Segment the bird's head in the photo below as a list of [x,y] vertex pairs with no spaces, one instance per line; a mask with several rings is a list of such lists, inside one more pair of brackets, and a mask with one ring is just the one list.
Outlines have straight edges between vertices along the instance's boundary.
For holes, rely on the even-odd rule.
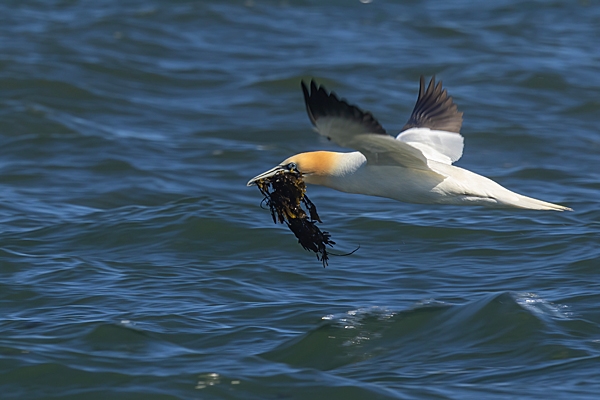
[[250,180],[246,186],[252,186],[259,180],[271,177],[280,172],[287,173],[294,173],[301,172],[305,181],[309,183],[319,184],[325,178],[330,175],[335,165],[337,153],[322,151],[310,152],[297,154],[285,160],[275,167],[258,175]]

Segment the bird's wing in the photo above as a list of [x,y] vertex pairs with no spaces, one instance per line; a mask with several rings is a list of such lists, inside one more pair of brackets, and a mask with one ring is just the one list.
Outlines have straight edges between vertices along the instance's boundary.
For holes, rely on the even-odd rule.
[[310,90],[304,82],[301,83],[308,115],[317,132],[341,146],[357,150],[364,154],[369,164],[384,165],[396,165],[425,170],[430,170],[427,164],[427,159],[420,150],[403,141],[398,140],[387,134],[385,130],[370,112],[363,111],[357,107],[349,104],[343,99],[339,99],[334,92],[327,92],[323,86],[317,86],[315,82],[311,81]]
[[458,160],[462,156],[464,139],[460,133],[463,113],[459,111],[451,96],[442,87],[442,82],[435,83],[435,77],[432,77],[426,90],[424,79],[421,75],[419,93],[417,101],[410,117],[397,139],[419,149],[428,159],[450,164]]

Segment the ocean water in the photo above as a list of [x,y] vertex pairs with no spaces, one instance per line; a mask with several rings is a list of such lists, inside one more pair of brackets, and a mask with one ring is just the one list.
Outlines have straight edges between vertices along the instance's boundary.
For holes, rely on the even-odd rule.
[[[484,399],[596,398],[600,392],[600,48],[600,6],[596,1],[329,1],[102,1],[59,0],[42,2],[4,1],[0,10],[0,399]],[[332,256],[328,268],[302,249],[287,227],[273,224],[257,189],[245,187],[248,179],[295,153],[319,149],[341,150],[314,133],[305,112],[299,81],[314,78],[353,103],[371,111],[390,133],[401,129],[413,108],[420,74],[439,77],[464,113],[465,153],[457,165],[489,177],[515,191],[574,208],[566,213],[415,205],[312,187],[307,190],[340,254],[361,248],[350,256]]]

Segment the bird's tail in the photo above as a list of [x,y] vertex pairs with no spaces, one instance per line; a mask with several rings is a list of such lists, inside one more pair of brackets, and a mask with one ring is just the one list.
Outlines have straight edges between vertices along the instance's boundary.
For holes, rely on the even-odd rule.
[[521,195],[517,195],[519,196],[515,199],[512,195],[511,201],[504,203],[508,206],[525,209],[538,210],[570,211],[574,211],[571,208],[556,204],[552,203]]

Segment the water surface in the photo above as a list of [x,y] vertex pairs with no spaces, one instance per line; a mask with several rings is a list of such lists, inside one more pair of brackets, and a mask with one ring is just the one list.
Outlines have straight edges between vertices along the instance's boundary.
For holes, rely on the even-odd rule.
[[[523,1],[476,2],[358,1],[190,1],[90,2],[56,1],[29,3],[13,1],[0,3],[0,385],[4,398],[101,399],[226,399],[595,398],[600,390],[600,235],[598,122],[600,7],[595,2]],[[244,186],[248,179],[297,152],[337,148],[312,132],[302,101],[299,80],[314,78],[353,103],[371,111],[391,133],[401,129],[413,108],[420,74],[439,77],[464,113],[465,153],[458,165],[489,177],[515,191],[575,208],[565,213],[412,205],[312,187],[308,191],[341,254],[361,245],[353,256],[332,258],[327,269],[299,246],[287,228],[273,225],[256,189]]]

